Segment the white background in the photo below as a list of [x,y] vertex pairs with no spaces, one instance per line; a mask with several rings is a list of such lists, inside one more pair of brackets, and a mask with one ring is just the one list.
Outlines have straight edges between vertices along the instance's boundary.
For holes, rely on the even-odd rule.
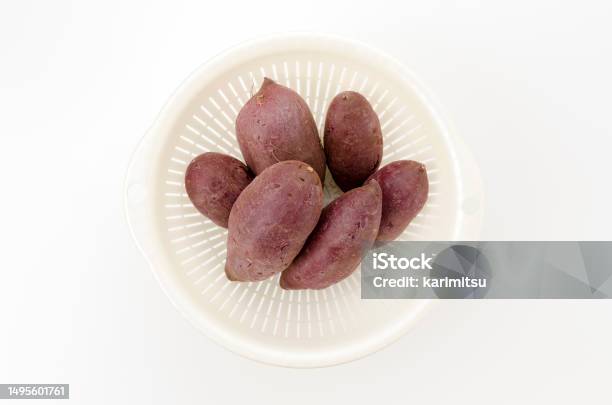
[[208,340],[182,319],[163,294],[130,237],[122,209],[122,181],[132,151],[173,90],[195,67],[229,46],[263,34],[302,30],[341,34],[367,42],[397,57],[418,75],[439,99],[457,132],[471,148],[483,172],[487,199],[483,239],[550,240],[612,240],[611,189],[612,6],[606,1],[421,1],[391,2],[325,1],[169,2],[3,1],[0,9],[0,383],[71,383],[71,402],[92,404],[195,403],[311,404],[315,403],[520,404],[610,402],[609,369],[612,352],[612,302],[550,301],[441,302],[429,311],[407,336],[385,350],[357,362],[325,369],[297,370],[265,366],[234,355]]

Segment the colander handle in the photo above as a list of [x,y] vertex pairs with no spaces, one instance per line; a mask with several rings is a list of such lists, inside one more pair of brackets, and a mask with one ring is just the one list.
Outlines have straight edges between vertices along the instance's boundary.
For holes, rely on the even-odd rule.
[[463,198],[461,202],[462,225],[461,238],[464,240],[478,240],[482,232],[482,226],[484,215],[484,196],[483,183],[480,170],[472,153],[461,138],[456,138],[455,143],[460,158],[463,183]]
[[154,177],[154,171],[153,167],[155,147],[153,140],[150,136],[145,136],[141,141],[134,152],[127,171],[124,186],[124,205],[126,218],[130,229],[135,240],[138,246],[146,257],[150,259],[148,252],[155,248],[153,238],[154,232],[152,220],[154,213],[152,178]]

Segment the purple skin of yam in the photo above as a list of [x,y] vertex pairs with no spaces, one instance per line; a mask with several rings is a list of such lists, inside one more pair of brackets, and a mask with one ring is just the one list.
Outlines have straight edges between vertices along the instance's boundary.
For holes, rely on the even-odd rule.
[[429,184],[425,165],[415,161],[403,160],[393,162],[381,168],[369,178],[377,181],[381,188],[383,197],[381,222],[377,241],[382,242],[394,240],[402,233],[414,218],[421,210],[427,201],[429,190]]
[[305,162],[315,170],[323,183],[325,176],[325,155],[322,148],[315,121],[307,104],[296,92],[284,86],[278,84],[268,78],[264,78],[263,84],[259,90],[241,109],[236,120],[236,135],[242,153],[248,166],[257,176],[266,168],[281,161],[294,160]]
[[209,152],[198,156],[188,166],[185,176],[185,186],[187,194],[196,209],[216,224],[227,229],[230,212],[235,201],[252,180],[253,176],[247,167],[240,161],[230,156],[218,153]]
[[323,206],[323,192],[319,177],[312,167],[302,162],[294,161],[284,161],[269,167],[253,180],[240,195],[234,204],[229,218],[227,254],[225,269],[228,279],[234,281],[256,281],[263,280],[287,268],[300,251],[308,236],[316,226]]
[[324,148],[328,166],[336,183],[344,192],[364,184],[365,180],[377,170],[382,159],[383,147],[383,141],[379,119],[367,99],[357,92],[347,91],[339,94],[333,99],[327,111],[324,134]]
[[352,274],[361,261],[363,253],[373,245],[379,228],[382,208],[382,191],[376,181],[372,181],[361,187],[356,188],[344,194],[325,207],[316,228],[309,237],[304,247],[288,269],[281,274],[280,285],[283,289],[323,289],[342,280]]

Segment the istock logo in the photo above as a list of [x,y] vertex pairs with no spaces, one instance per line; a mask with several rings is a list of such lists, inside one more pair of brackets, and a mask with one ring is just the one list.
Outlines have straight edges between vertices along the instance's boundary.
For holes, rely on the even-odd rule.
[[395,255],[386,253],[373,253],[373,269],[379,269],[383,270],[387,269],[394,270],[406,270],[410,269],[415,270],[432,270],[432,266],[431,263],[433,259],[433,255],[429,256],[422,252],[419,257],[413,257],[409,258],[405,257],[396,257]]

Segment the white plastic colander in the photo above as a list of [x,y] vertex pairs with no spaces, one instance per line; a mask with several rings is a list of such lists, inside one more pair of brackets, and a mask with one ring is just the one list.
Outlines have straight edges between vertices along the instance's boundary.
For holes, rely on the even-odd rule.
[[[428,203],[400,238],[406,240],[431,240],[476,239],[482,216],[482,196],[478,171],[463,144],[451,136],[420,84],[396,61],[365,45],[336,37],[305,34],[292,34],[253,41],[227,51],[201,67],[178,89],[138,147],[128,172],[126,183],[126,210],[133,235],[163,288],[180,311],[197,327],[217,342],[237,353],[262,362],[293,367],[313,367],[337,364],[361,357],[385,346],[403,334],[429,301],[423,300],[360,300],[360,271],[340,283],[321,291],[284,291],[278,285],[278,275],[264,282],[240,283],[227,281],[224,272],[227,230],[219,227],[196,211],[187,197],[183,182],[186,166],[196,156],[207,151],[222,152],[243,160],[235,137],[234,126],[236,116],[242,106],[259,87],[265,75],[297,91],[309,105],[322,136],[326,109],[331,99],[342,90],[356,90],[366,96],[379,116],[384,140],[383,165],[398,159],[414,159],[426,164],[430,183]],[[339,193],[328,171],[326,178],[326,201]]]

